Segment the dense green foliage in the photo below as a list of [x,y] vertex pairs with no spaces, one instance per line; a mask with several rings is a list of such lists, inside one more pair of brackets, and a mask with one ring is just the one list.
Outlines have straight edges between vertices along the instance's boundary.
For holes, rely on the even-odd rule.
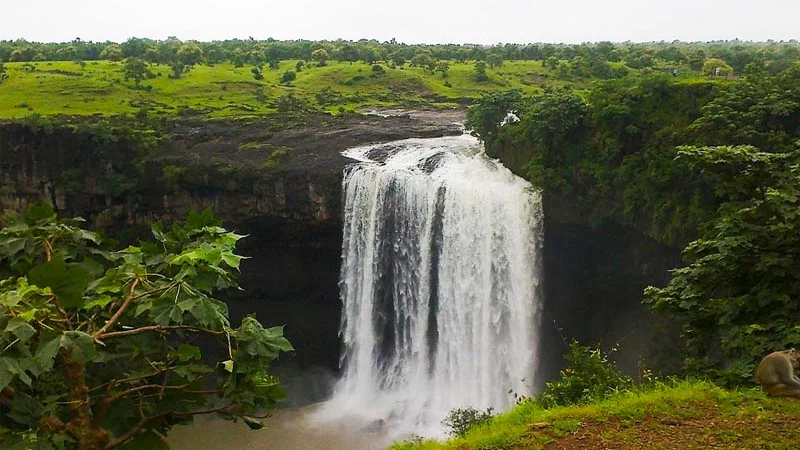
[[713,226],[700,238],[690,243],[683,252],[688,265],[674,271],[671,282],[664,288],[649,288],[646,293],[648,302],[657,310],[674,315],[682,321],[687,345],[687,369],[735,384],[750,381],[759,360],[766,354],[776,350],[800,345],[800,210],[800,148],[794,152],[778,154],[762,152],[751,146],[683,148],[679,155],[709,178],[715,179],[719,195],[726,199]]
[[608,353],[599,348],[592,348],[582,345],[574,340],[570,345],[568,354],[563,355],[568,364],[561,372],[558,380],[547,382],[545,390],[537,396],[536,402],[546,408],[599,401],[608,398],[617,393],[631,389],[633,385],[632,379],[619,371]]
[[[787,152],[800,135],[800,70],[796,65],[776,75],[769,75],[761,66],[750,66],[743,80],[734,83],[688,82],[663,74],[642,75],[598,83],[587,95],[565,90],[550,90],[524,98],[516,92],[485,94],[484,101],[469,110],[468,125],[485,141],[489,155],[501,157],[513,169],[524,174],[536,184],[583,207],[591,221],[612,220],[635,227],[663,242],[679,245],[689,242],[713,216],[721,199],[716,196],[712,180],[690,170],[682,160],[675,160],[679,145],[754,145],[772,152]],[[514,110],[521,121],[499,126],[508,110]]]
[[57,219],[49,207],[32,207],[26,215],[7,214],[0,235],[0,342],[3,349],[0,365],[0,440],[4,449],[79,449],[92,450],[120,447],[150,449],[167,448],[160,438],[175,424],[188,422],[194,415],[215,413],[227,419],[241,419],[252,428],[260,428],[259,414],[274,407],[283,394],[278,380],[266,372],[279,353],[293,350],[280,327],[265,328],[253,317],[246,317],[237,328],[229,322],[226,304],[212,296],[216,290],[236,287],[234,276],[242,258],[233,252],[240,236],[225,230],[207,214],[192,214],[184,225],[165,230],[159,223],[153,224],[154,241],[111,251],[99,235],[79,228],[75,220]]
[[[506,164],[552,194],[570,200],[592,223],[610,219],[637,227],[648,234],[669,243],[686,242],[709,212],[702,184],[673,161],[675,145],[687,143],[688,127],[714,92],[714,84],[705,82],[683,83],[661,73],[601,83],[586,95],[567,90],[549,90],[508,104],[508,94],[487,95],[486,100],[468,111],[468,125],[485,141],[489,155],[502,158]],[[521,121],[498,127],[503,109],[510,106]]]
[[[602,82],[585,95],[565,90],[550,90],[526,98],[515,92],[489,94],[469,111],[468,124],[486,142],[488,154],[499,157],[555,197],[562,197],[583,208],[582,220],[592,223],[608,220],[631,226],[665,243],[685,247],[684,258],[688,266],[677,270],[666,289],[649,288],[646,301],[655,309],[681,321],[686,347],[686,369],[735,383],[750,382],[755,365],[765,353],[800,343],[797,256],[800,252],[797,229],[800,149],[800,66],[797,62],[774,75],[760,63],[748,65],[741,80],[725,84],[686,82],[660,73]],[[506,112],[514,110],[520,121],[500,125]]]

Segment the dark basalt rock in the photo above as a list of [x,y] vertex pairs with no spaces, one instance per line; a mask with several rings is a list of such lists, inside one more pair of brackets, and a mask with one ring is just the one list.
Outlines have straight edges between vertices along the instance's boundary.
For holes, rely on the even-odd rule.
[[[184,120],[171,123],[155,148],[141,148],[136,141],[123,136],[107,140],[89,127],[61,127],[45,128],[18,122],[0,123],[0,209],[23,210],[31,203],[50,202],[62,215],[86,217],[88,225],[125,242],[148,237],[150,224],[157,220],[171,221],[183,219],[189,211],[210,208],[226,227],[250,236],[240,242],[239,253],[251,257],[242,263],[240,282],[243,291],[225,293],[234,321],[252,311],[266,324],[286,324],[285,332],[298,351],[281,357],[276,371],[296,375],[304,371],[316,375],[298,384],[304,392],[295,396],[295,404],[320,400],[330,386],[330,372],[337,371],[339,363],[339,329],[341,305],[338,290],[342,232],[341,217],[341,185],[344,167],[353,162],[340,153],[352,146],[411,138],[457,135],[463,132],[453,119],[463,120],[463,111],[409,114],[398,117],[350,115],[335,117],[323,115],[301,118],[295,126],[259,120]],[[316,386],[309,395],[308,385]]]
[[[341,306],[338,291],[341,245],[341,184],[343,169],[352,162],[340,153],[351,146],[417,137],[431,137],[461,134],[461,127],[454,123],[464,112],[438,114],[427,112],[390,117],[350,115],[310,117],[289,128],[257,120],[198,121],[188,120],[171,123],[157,147],[145,149],[124,138],[108,141],[82,128],[45,130],[18,123],[0,123],[0,209],[23,209],[33,202],[49,201],[64,215],[85,217],[90,225],[124,241],[148,236],[149,224],[156,220],[172,221],[183,218],[189,211],[211,208],[227,227],[250,236],[240,244],[240,252],[252,258],[243,262],[240,283],[244,291],[226,294],[234,319],[252,311],[266,324],[286,324],[286,333],[298,351],[279,362],[292,375],[307,369],[318,376],[300,385],[320,383],[311,401],[323,397],[332,377],[320,373],[337,371],[339,360],[338,332]],[[658,321],[641,305],[642,289],[649,284],[664,284],[668,269],[679,265],[678,250],[661,245],[638,232],[611,223],[590,225],[572,204],[545,193],[545,297],[541,360],[537,384],[557,376],[568,339],[577,338],[585,344],[611,346],[619,341],[622,366],[634,373],[637,361],[664,352],[659,349]],[[392,145],[383,145],[370,158],[377,159],[390,154]],[[421,170],[432,171],[439,162],[436,155],[422,164]],[[501,154],[501,161],[514,169],[516,161],[505,161]]]

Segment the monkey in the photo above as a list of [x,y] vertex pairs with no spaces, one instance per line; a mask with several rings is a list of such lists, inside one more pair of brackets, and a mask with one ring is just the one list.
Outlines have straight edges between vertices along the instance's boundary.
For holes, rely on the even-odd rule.
[[800,380],[795,375],[795,369],[800,367],[800,354],[796,349],[792,348],[788,350],[774,352],[764,357],[757,368],[755,377],[756,381],[762,385],[762,389],[766,394],[774,396],[800,397]]

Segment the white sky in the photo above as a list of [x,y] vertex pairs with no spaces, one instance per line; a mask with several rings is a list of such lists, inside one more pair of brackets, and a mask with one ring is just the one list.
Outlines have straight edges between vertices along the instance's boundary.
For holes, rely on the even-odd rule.
[[685,41],[728,39],[757,40],[779,40],[800,39],[800,0],[420,0],[224,0],[4,0],[0,14],[0,39],[23,38],[34,41],[69,41],[77,37],[84,40],[121,42],[132,36],[159,39],[174,35],[181,39],[209,40],[253,37],[257,39],[361,39],[396,40],[408,43],[443,43],[554,42],[577,43],[588,41],[650,41],[679,39]]

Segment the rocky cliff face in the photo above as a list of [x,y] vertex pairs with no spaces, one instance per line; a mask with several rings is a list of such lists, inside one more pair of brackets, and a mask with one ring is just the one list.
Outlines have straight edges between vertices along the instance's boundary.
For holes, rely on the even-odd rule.
[[[285,370],[307,372],[317,366],[315,379],[294,389],[311,395],[300,402],[319,399],[326,392],[317,382],[338,366],[340,305],[338,286],[341,245],[341,171],[350,162],[339,153],[349,146],[414,137],[430,137],[461,133],[454,123],[462,118],[457,114],[427,115],[322,117],[288,128],[256,121],[180,122],[168,126],[158,140],[147,145],[134,136],[85,127],[51,128],[11,123],[0,125],[0,209],[22,209],[32,202],[49,201],[63,214],[86,217],[93,228],[103,228],[122,240],[145,236],[152,220],[179,220],[190,211],[210,207],[230,228],[250,236],[240,246],[241,253],[251,257],[243,263],[240,281],[244,291],[227,295],[234,318],[253,311],[267,324],[287,324],[286,332],[298,350],[294,357],[282,362]],[[644,286],[666,282],[667,270],[679,264],[678,252],[634,231],[610,224],[596,225],[583,222],[581,214],[554,193],[545,193],[545,308],[541,380],[556,377],[566,340],[576,338],[587,344],[621,345],[622,366],[633,372],[639,359],[652,355],[663,337],[650,314],[640,304]]]
[[[172,221],[184,218],[189,211],[211,208],[227,227],[250,236],[240,242],[240,253],[251,257],[243,262],[240,283],[244,291],[227,294],[234,318],[254,311],[265,324],[287,324],[286,333],[297,349],[296,356],[283,361],[284,370],[307,372],[317,365],[321,374],[338,368],[340,304],[338,286],[342,231],[340,214],[342,170],[350,161],[339,152],[354,145],[416,137],[430,137],[461,134],[462,112],[437,114],[395,112],[386,117],[377,115],[319,116],[304,118],[293,124],[259,120],[214,121],[179,121],[161,128],[157,139],[131,133],[124,127],[105,124],[58,126],[36,123],[0,123],[0,209],[24,210],[30,203],[49,202],[63,215],[85,217],[90,227],[105,230],[116,238],[126,240],[147,237],[150,223],[156,220]],[[314,380],[295,389],[311,395],[301,401],[317,400],[325,392]]]
[[544,203],[545,223],[544,257],[545,279],[545,300],[542,336],[542,379],[557,378],[559,369],[564,366],[560,356],[567,351],[569,340],[576,339],[585,345],[620,348],[615,357],[621,369],[631,374],[638,374],[640,362],[652,370],[674,371],[678,362],[676,325],[649,311],[642,303],[644,288],[650,285],[664,285],[668,280],[668,271],[680,265],[680,250],[659,243],[636,230],[613,223],[591,224],[584,221],[563,200],[553,193],[545,193]]
[[307,119],[290,128],[273,122],[249,121],[178,121],[164,128],[155,139],[133,134],[125,127],[100,125],[59,126],[16,123],[0,124],[0,208],[22,209],[32,202],[48,201],[64,214],[84,216],[93,225],[100,228],[146,225],[156,219],[171,220],[182,217],[189,211],[209,207],[228,224],[239,224],[258,217],[273,217],[315,223],[339,220],[341,170],[349,161],[339,153],[349,146],[413,137],[428,137],[461,133],[459,127],[444,120],[427,120],[408,116],[388,117],[351,115],[338,118],[323,115]]

